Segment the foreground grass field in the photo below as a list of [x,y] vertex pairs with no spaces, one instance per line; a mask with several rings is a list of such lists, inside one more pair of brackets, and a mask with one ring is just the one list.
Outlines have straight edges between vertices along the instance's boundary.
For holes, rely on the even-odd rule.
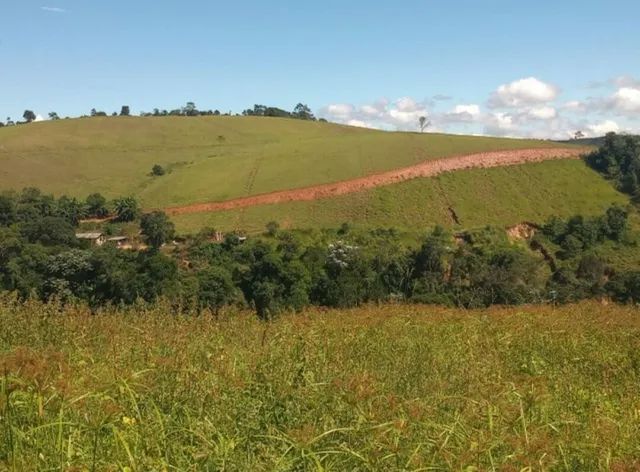
[[[444,174],[438,177],[417,179],[402,183],[323,200],[260,206],[238,210],[173,216],[172,219],[182,233],[196,232],[206,226],[225,231],[231,230],[262,231],[268,222],[275,221],[286,228],[338,227],[343,221],[366,227],[393,227],[423,233],[425,229],[437,224],[447,227],[473,227],[487,225],[507,226],[526,221],[544,221],[552,215],[564,217],[576,214],[591,215],[600,214],[613,203],[625,204],[629,199],[620,193],[581,161],[562,160],[491,169],[473,169]],[[450,208],[455,211],[459,224],[453,219]]]
[[3,374],[0,385],[0,469],[22,470],[337,470],[637,470],[640,463],[640,313],[634,308],[589,303],[559,308],[539,307],[462,312],[421,306],[392,306],[286,316],[267,324],[242,313],[217,321],[208,317],[186,318],[168,316],[163,308],[136,307],[127,312],[90,315],[85,311],[33,304],[21,307],[6,299],[0,305],[0,362]]
[[[451,135],[384,132],[324,123],[285,119],[246,117],[165,117],[161,118],[112,117],[63,120],[0,129],[0,189],[34,186],[48,192],[83,197],[98,191],[109,197],[134,195],[148,208],[175,206],[199,202],[226,200],[232,198],[349,179],[413,164],[429,159],[485,151],[539,147],[557,147],[558,144],[537,141]],[[162,178],[150,175],[152,166],[157,163],[169,171]]]

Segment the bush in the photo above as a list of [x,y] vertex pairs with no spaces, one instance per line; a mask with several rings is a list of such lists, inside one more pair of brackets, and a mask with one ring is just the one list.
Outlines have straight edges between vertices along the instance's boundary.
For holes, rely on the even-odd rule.
[[266,226],[267,234],[272,237],[276,235],[280,227],[278,223],[274,221],[270,221]]
[[164,168],[160,165],[159,164],[155,164],[152,168],[152,174],[155,176],[161,176],[165,174],[166,172]]

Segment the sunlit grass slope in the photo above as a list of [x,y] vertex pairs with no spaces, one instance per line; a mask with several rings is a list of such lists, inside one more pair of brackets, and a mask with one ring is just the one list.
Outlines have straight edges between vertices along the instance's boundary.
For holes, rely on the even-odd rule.
[[[429,159],[469,153],[495,150],[553,146],[557,144],[534,141],[452,135],[384,132],[324,123],[284,119],[248,117],[110,117],[76,119],[37,123],[0,129],[0,189],[35,186],[49,192],[83,197],[96,191],[111,197],[135,195],[145,207],[164,207],[219,200],[348,179],[405,166]],[[169,172],[161,177],[150,176],[151,167],[157,163],[165,167]]]
[[[469,228],[488,224],[506,226],[526,221],[542,222],[552,215],[565,217],[576,214],[591,215],[600,214],[612,203],[625,203],[629,200],[581,161],[561,160],[490,169],[473,169],[444,174],[435,178],[416,179],[402,183],[323,200],[260,206],[226,212],[182,215],[172,217],[181,232],[194,232],[205,226],[227,231],[232,230],[261,231],[269,221],[276,221],[283,227],[296,228],[337,227],[344,222],[370,227],[393,227],[422,232],[435,224],[456,228]],[[455,223],[450,208],[454,211],[459,221]]]
[[463,312],[416,306],[392,306],[287,316],[268,324],[248,315],[236,315],[224,322],[207,317],[177,317],[160,308],[137,307],[126,313],[93,315],[82,309],[14,305],[0,303],[0,418],[0,470],[181,470],[377,471],[382,470],[637,470],[640,460],[640,318],[637,309],[591,303],[564,307],[526,307]]

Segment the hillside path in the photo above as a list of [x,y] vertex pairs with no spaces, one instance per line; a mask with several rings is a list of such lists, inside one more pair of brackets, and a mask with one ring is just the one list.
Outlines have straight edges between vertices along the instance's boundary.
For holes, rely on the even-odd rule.
[[224,201],[193,204],[184,206],[166,208],[165,211],[170,215],[221,211],[261,205],[298,201],[310,201],[352,193],[422,177],[430,177],[453,171],[474,168],[486,168],[516,165],[525,163],[559,159],[576,159],[586,152],[586,148],[537,148],[486,152],[451,157],[427,161],[414,165],[354,179],[300,188],[242,197]]

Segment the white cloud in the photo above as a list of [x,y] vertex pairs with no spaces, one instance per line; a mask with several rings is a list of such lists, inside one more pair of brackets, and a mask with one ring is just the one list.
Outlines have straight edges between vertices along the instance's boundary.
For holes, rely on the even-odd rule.
[[361,120],[354,119],[350,120],[346,123],[346,124],[350,126],[360,127],[367,128],[375,128],[371,124]]
[[58,13],[65,13],[66,11],[65,9],[57,7],[46,6],[42,6],[41,9],[41,10],[49,12]]
[[610,120],[606,120],[596,124],[588,125],[587,128],[590,133],[590,135],[595,136],[600,136],[605,134],[609,132],[619,132],[620,128],[618,124],[614,121]]
[[415,112],[420,110],[420,106],[412,99],[408,97],[404,97],[399,99],[398,99],[395,105],[398,111],[404,113],[408,113]]
[[475,104],[470,104],[466,105],[456,105],[453,111],[453,113],[458,114],[467,114],[475,117],[479,115],[480,113],[480,109],[479,105]]
[[640,88],[624,87],[618,89],[613,96],[613,102],[616,109],[626,112],[640,112]]
[[379,111],[376,107],[369,105],[365,105],[361,107],[361,110],[364,114],[372,116],[376,116],[380,114],[380,109]]
[[628,75],[620,76],[612,80],[614,84],[619,87],[625,87],[640,88],[640,80]]
[[332,104],[327,107],[327,112],[333,116],[344,117],[348,117],[353,112],[354,108],[351,104]]
[[496,108],[507,108],[546,103],[553,101],[557,96],[558,92],[557,88],[534,77],[523,78],[507,84],[500,85],[496,91],[492,94],[489,101],[489,105]]
[[319,110],[319,115],[328,118],[329,120],[354,126],[361,126],[373,128],[412,131],[418,129],[418,121],[421,116],[430,116],[425,103],[417,101],[409,97],[403,97],[393,102],[384,99],[357,107],[351,104],[331,104]]
[[393,101],[384,99],[360,105],[348,104],[332,104],[321,109],[318,115],[339,123],[380,129],[406,131],[417,131],[419,118],[424,115],[432,124],[428,130],[454,133],[477,134],[548,139],[566,139],[579,130],[590,136],[600,136],[610,131],[619,132],[640,132],[640,81],[627,76],[610,79],[591,96],[579,95],[580,90],[573,90],[570,100],[558,101],[558,88],[533,77],[526,78],[501,85],[494,90],[485,106],[471,102],[454,102],[450,105],[429,95],[427,99],[421,100],[406,96]]
[[503,136],[509,136],[515,129],[514,118],[509,114],[501,112],[495,112],[488,115],[485,120],[484,130],[485,134]]
[[481,114],[479,105],[475,104],[459,104],[454,107],[452,111],[449,112],[437,117],[438,121],[442,121],[444,123],[469,123],[478,120]]
[[526,113],[530,117],[534,119],[543,120],[547,120],[555,118],[557,115],[556,108],[549,106],[544,106],[540,107],[530,108]]
[[44,117],[42,115],[38,114],[37,113],[35,120],[34,118],[34,122],[37,122],[44,121]]
[[574,111],[579,111],[584,109],[586,105],[582,102],[578,100],[573,100],[571,101],[566,102],[560,106],[563,110]]

